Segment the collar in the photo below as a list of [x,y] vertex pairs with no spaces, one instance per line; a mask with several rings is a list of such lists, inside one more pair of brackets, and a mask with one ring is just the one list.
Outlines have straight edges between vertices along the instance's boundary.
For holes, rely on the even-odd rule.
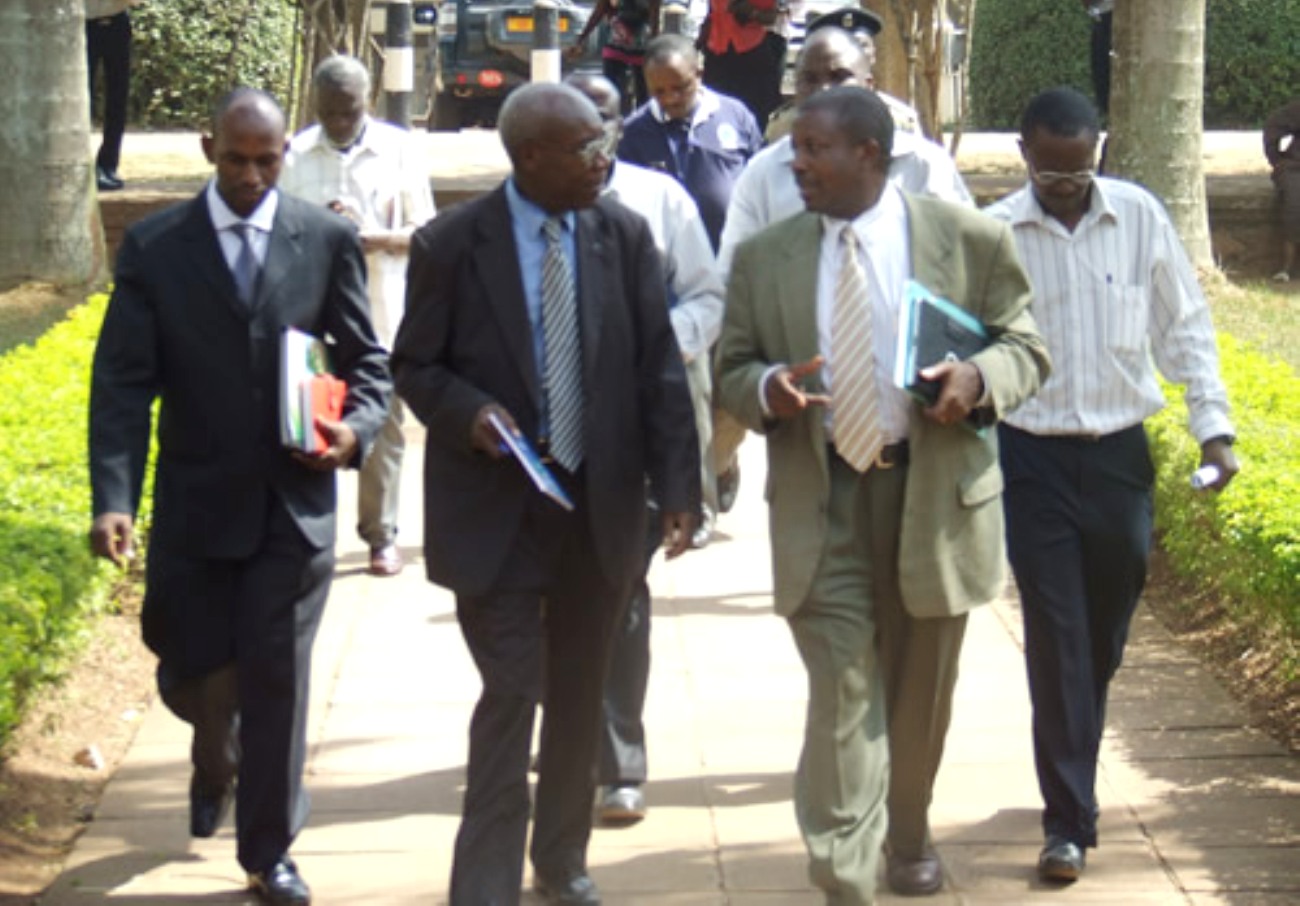
[[[703,122],[713,115],[721,106],[717,95],[701,83],[697,91],[697,103],[691,115],[691,123],[693,127]],[[655,98],[649,101],[649,112],[659,123],[666,123],[670,121]]]
[[231,210],[217,191],[215,178],[208,182],[205,192],[205,196],[208,212],[214,229],[219,233],[239,223],[247,223],[265,234],[271,233],[278,207],[278,190],[272,188],[264,197],[262,201],[249,217],[242,218]]
[[[512,176],[505,183],[506,197],[512,220],[521,227],[527,236],[540,236],[545,222],[553,216],[521,194]],[[567,232],[571,234],[575,231],[576,215],[574,211],[567,211],[559,216]]]
[[[1010,201],[1008,207],[1012,226],[1033,225],[1048,229],[1059,222],[1044,211],[1034,194],[1032,182],[1027,181],[1024,187]],[[1118,217],[1110,197],[1110,190],[1106,187],[1110,180],[1104,177],[1094,177],[1088,208],[1075,231],[1103,220],[1117,223]]]
[[345,149],[340,149],[331,143],[323,127],[319,124],[314,125],[309,145],[306,150],[313,153],[320,153],[350,157],[357,155],[363,152],[378,153],[380,136],[377,129],[373,128],[373,118],[367,113],[363,117],[359,136]]
[[868,245],[867,240],[872,231],[882,224],[890,224],[906,216],[901,191],[891,182],[886,182],[881,195],[876,204],[861,213],[851,221],[835,218],[825,215],[820,216],[824,236],[837,235],[845,224],[851,224],[854,231],[858,236],[860,243],[865,249]]

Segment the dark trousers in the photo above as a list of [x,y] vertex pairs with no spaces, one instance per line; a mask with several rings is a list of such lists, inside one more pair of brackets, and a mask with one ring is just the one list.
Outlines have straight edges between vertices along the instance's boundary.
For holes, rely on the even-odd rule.
[[643,784],[647,778],[647,760],[643,714],[650,668],[651,597],[647,579],[648,568],[662,540],[662,525],[658,508],[651,505],[647,527],[644,566],[638,577],[625,613],[614,633],[609,670],[605,683],[600,756],[597,773],[598,782],[603,785]]
[[457,596],[457,619],[484,686],[471,721],[467,781],[462,820],[455,845],[450,898],[453,906],[509,906],[519,903],[530,807],[528,777],[531,737],[538,703],[544,705],[530,858],[537,870],[556,880],[586,871],[586,851],[591,829],[603,680],[607,666],[610,634],[621,614],[628,590],[607,580],[596,561],[580,486],[558,474],[578,506],[572,514],[564,512],[540,495],[530,495],[527,514],[497,592],[486,596]]
[[1009,557],[1020,593],[1025,629],[1025,646],[1033,716],[1033,741],[1040,789],[1045,805],[1043,827],[1045,834],[1065,837],[1081,846],[1097,846],[1096,764],[1103,730],[1109,682],[1120,665],[1130,623],[1145,580],[1153,522],[1153,468],[1144,429],[1140,425],[1094,440],[1037,436],[1003,425],[1000,430],[1002,464],[1006,478],[1005,505]]
[[1090,61],[1091,77],[1097,106],[1103,114],[1108,112],[1111,78],[1112,18],[1114,13],[1108,12],[1101,15],[1092,25],[1090,44]]
[[770,31],[757,47],[744,53],[731,52],[719,54],[704,50],[703,82],[713,90],[740,100],[749,108],[756,118],[760,131],[764,130],[769,116],[781,103],[781,82],[785,67],[786,39]]
[[96,160],[97,166],[113,174],[119,166],[121,148],[126,125],[129,92],[130,58],[132,32],[129,14],[124,11],[116,15],[86,22],[87,65],[92,108],[96,94],[96,75],[98,67],[102,64],[104,85],[103,138]]
[[642,66],[611,58],[603,58],[602,63],[603,75],[618,88],[620,95],[620,107],[622,115],[626,116],[649,99]]
[[239,863],[248,871],[265,871],[285,854],[306,820],[309,802],[302,786],[312,647],[327,597],[334,564],[333,548],[315,549],[307,543],[278,499],[270,508],[263,544],[253,556],[242,560],[208,560],[185,557],[167,550],[161,538],[150,551],[146,604],[153,631],[170,637],[157,671],[162,699],[175,714],[193,726],[194,784],[212,793],[236,778],[236,822]]

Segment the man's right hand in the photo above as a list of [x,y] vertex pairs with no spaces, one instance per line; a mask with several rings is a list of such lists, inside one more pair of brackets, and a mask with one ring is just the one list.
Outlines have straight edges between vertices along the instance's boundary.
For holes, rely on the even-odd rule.
[[799,386],[803,379],[820,371],[824,363],[823,356],[817,356],[806,362],[788,366],[769,374],[763,389],[768,416],[779,419],[794,418],[801,414],[810,406],[817,405],[823,406],[830,404],[830,397],[825,394],[808,393]]
[[106,512],[95,517],[90,533],[90,541],[92,552],[96,555],[110,560],[120,567],[124,567],[134,555],[133,534],[133,517],[125,513]]
[[499,405],[493,403],[483,406],[476,415],[471,430],[470,444],[473,449],[493,459],[498,459],[508,454],[503,440],[489,419],[489,415],[494,413],[510,432],[518,434],[518,427],[509,412]]

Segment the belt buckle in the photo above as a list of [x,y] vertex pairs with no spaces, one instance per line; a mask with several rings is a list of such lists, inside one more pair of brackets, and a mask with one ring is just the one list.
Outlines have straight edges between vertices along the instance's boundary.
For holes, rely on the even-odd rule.
[[896,464],[896,460],[892,457],[886,458],[886,452],[892,449],[892,445],[882,445],[877,451],[874,456],[871,465],[871,469],[888,470],[893,469]]

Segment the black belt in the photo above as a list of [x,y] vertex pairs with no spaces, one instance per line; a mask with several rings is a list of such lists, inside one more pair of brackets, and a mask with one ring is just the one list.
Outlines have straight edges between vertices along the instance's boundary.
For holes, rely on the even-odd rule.
[[[899,466],[907,465],[910,460],[910,448],[907,439],[896,443],[883,446],[876,454],[869,468],[874,469],[887,470]],[[833,443],[828,443],[828,450],[832,456],[840,456]]]

